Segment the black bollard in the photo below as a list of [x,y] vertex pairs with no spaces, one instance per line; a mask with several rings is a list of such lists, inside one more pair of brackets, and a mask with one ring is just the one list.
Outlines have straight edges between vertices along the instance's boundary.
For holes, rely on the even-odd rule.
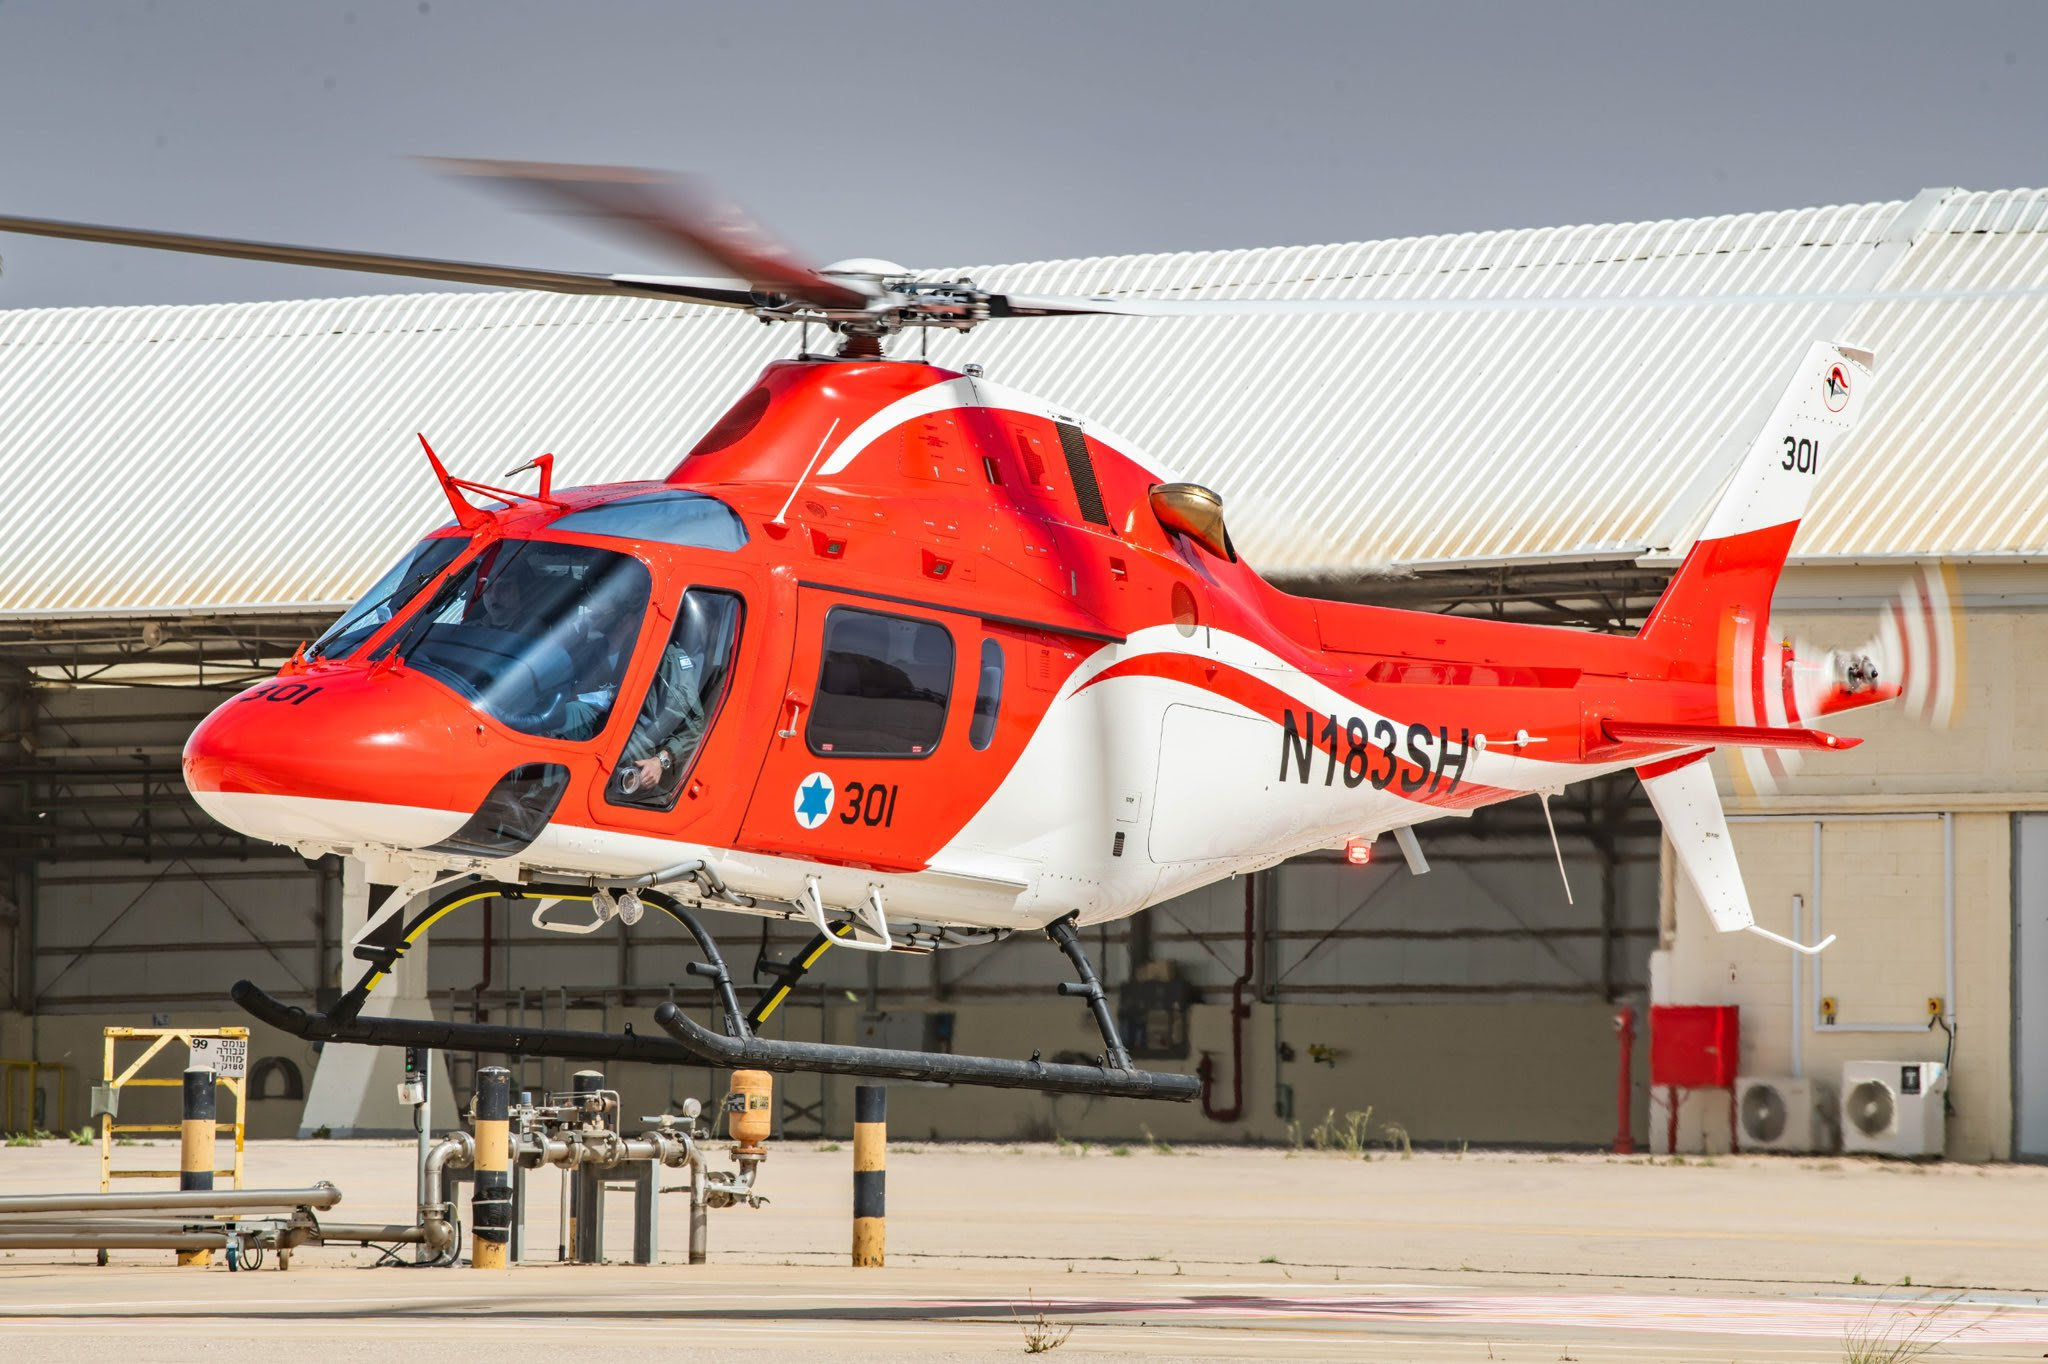
[[489,1067],[478,1070],[475,1100],[475,1179],[472,1200],[472,1266],[479,1269],[502,1269],[507,1268],[513,1207],[509,1165],[509,1071],[502,1067]]
[[[182,1085],[180,1183],[181,1191],[213,1190],[216,1134],[216,1073],[210,1068],[194,1066],[184,1072]],[[206,1249],[177,1251],[177,1264],[205,1266],[211,1263],[213,1251]]]

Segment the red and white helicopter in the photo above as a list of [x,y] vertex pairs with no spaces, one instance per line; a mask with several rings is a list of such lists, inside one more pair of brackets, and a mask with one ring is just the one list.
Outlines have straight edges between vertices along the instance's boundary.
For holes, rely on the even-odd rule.
[[[196,800],[224,825],[311,855],[349,853],[398,888],[353,947],[370,968],[327,1014],[290,1008],[243,981],[234,995],[254,1015],[306,1038],[512,1053],[850,1073],[1156,1098],[1192,1098],[1197,1079],[1135,1070],[1074,930],[1302,853],[1395,835],[1413,870],[1425,870],[1414,826],[1633,767],[1714,924],[1815,953],[1754,924],[1706,756],[1720,746],[1786,754],[1858,743],[1813,726],[1821,717],[1899,697],[1910,667],[1923,709],[1943,706],[1940,580],[1927,577],[1864,650],[1822,653],[1773,641],[1770,597],[1817,478],[1871,400],[1873,357],[1850,345],[1813,344],[1645,626],[1632,637],[1305,599],[1273,589],[1233,550],[1219,498],[1080,414],[969,373],[882,355],[882,340],[910,327],[968,328],[996,319],[1372,308],[1370,303],[1241,300],[1209,303],[1006,295],[868,260],[815,270],[703,192],[635,172],[471,162],[451,165],[591,210],[723,263],[733,280],[565,274],[6,217],[0,230],[513,287],[682,299],[831,329],[837,352],[774,362],[676,467],[642,482],[560,489],[545,455],[532,493],[454,478],[426,451],[455,514],[274,677],[220,706],[189,738],[183,769]],[[665,1004],[654,1036],[363,1017],[363,1002],[408,945],[456,907],[495,896],[539,901],[535,921],[562,928],[554,901],[588,902],[590,927],[659,907],[695,934],[724,1015],[718,1031]],[[791,1043],[753,1030],[825,949],[924,951],[989,942],[1018,931],[1046,931],[1073,960],[1106,1044],[1096,1066]],[[751,1011],[742,1009],[700,909],[809,921],[817,935]]]

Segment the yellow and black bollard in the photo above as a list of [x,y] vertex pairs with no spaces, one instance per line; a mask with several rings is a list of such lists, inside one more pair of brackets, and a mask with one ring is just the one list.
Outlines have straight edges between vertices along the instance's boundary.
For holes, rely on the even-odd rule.
[[475,1176],[472,1203],[472,1266],[479,1269],[503,1269],[507,1267],[513,1204],[509,1168],[509,1071],[501,1066],[478,1069],[474,1109],[475,1143]]
[[884,1263],[886,1233],[885,1198],[886,1160],[886,1086],[862,1086],[855,1088],[852,1264],[856,1267],[881,1267]]
[[[214,1186],[216,1126],[216,1073],[212,1068],[195,1066],[184,1071],[182,1089],[180,1191],[211,1191]],[[177,1264],[205,1266],[211,1263],[212,1251],[207,1248],[176,1251]]]

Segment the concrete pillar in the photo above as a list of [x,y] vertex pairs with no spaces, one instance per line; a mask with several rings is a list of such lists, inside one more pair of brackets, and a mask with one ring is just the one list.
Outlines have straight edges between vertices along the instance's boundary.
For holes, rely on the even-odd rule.
[[[333,1137],[413,1136],[413,1111],[397,1099],[404,1068],[404,1048],[330,1043],[323,1048],[312,1078],[297,1135],[303,1140],[324,1129]],[[369,965],[349,954],[348,943],[360,932],[391,887],[372,885],[368,868],[360,858],[344,858],[341,893],[341,947],[338,957],[339,981],[322,983],[349,988]],[[363,1017],[432,1018],[428,997],[428,941],[423,938],[397,962],[390,976],[378,986],[363,1010]],[[442,1055],[436,1050],[429,1071],[433,1108],[441,1114],[457,1112]]]

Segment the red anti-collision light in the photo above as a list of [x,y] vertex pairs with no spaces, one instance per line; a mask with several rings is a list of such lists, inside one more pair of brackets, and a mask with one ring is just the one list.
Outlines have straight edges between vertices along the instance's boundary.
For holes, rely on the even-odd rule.
[[1367,865],[1372,861],[1375,838],[1352,838],[1347,840],[1344,851],[1347,863],[1358,866]]

